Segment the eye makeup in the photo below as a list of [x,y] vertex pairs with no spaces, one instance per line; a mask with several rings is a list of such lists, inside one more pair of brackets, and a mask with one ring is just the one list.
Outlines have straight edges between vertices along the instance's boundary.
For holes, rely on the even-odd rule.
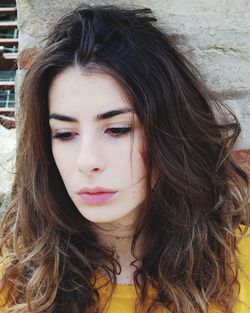
[[[110,127],[105,130],[105,133],[109,134],[111,137],[118,138],[125,136],[131,132],[132,131],[132,127]],[[52,139],[57,139],[60,141],[68,141],[72,140],[75,136],[80,135],[76,132],[66,131],[59,131],[52,135]]]
[[124,136],[129,133],[131,132],[132,128],[133,127],[112,127],[114,128],[109,128],[108,127],[107,132],[111,134],[112,137],[114,137],[118,138]]
[[74,136],[78,135],[77,133],[68,131],[62,132],[64,131],[60,132],[59,132],[52,136],[52,139],[58,139],[60,141],[68,141],[72,139],[73,139]]

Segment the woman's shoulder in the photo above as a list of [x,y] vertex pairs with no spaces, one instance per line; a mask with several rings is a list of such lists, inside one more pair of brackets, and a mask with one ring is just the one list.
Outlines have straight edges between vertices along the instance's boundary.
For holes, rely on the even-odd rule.
[[240,284],[240,288],[239,301],[238,301],[236,306],[234,312],[241,313],[243,313],[250,312],[250,226],[246,232],[244,232],[244,227],[243,225],[239,231],[244,233],[240,235],[240,239],[238,245],[238,259],[242,270],[239,271],[238,278]]
[[9,294],[10,291],[7,285],[8,284],[4,284],[3,279],[4,269],[4,265],[2,260],[0,260],[0,309],[6,306],[8,302]]
[[237,236],[239,236],[238,249],[238,257],[240,262],[242,266],[245,265],[246,267],[246,269],[248,269],[250,265],[250,227],[247,227],[247,229],[245,232],[245,226],[242,225],[238,231],[237,232]]

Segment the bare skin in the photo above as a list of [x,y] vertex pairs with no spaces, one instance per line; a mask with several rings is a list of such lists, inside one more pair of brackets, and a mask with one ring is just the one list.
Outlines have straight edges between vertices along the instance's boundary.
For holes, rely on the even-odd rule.
[[[126,219],[115,221],[111,223],[99,224],[102,229],[98,229],[97,233],[99,237],[100,242],[105,246],[110,247],[114,247],[115,249],[118,261],[121,267],[121,272],[116,275],[117,283],[122,285],[126,284],[134,284],[133,276],[136,267],[130,264],[135,261],[135,257],[132,255],[131,250],[132,243],[135,230],[135,225],[128,224],[131,222],[132,214],[135,221],[137,220],[138,216],[134,216],[136,211],[133,211]],[[140,237],[137,241],[136,249],[135,253],[137,258],[139,258],[142,245],[143,237]],[[139,267],[139,260],[134,264]]]

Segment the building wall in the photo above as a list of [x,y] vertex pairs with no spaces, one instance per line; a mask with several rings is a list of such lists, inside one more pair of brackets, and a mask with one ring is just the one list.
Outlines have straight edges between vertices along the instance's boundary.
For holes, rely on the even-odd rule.
[[[205,78],[209,87],[218,93],[223,100],[234,110],[242,125],[242,132],[236,146],[237,156],[241,161],[244,167],[250,171],[250,2],[246,0],[171,0],[97,1],[84,1],[89,4],[112,4],[137,5],[150,7],[157,16],[163,28],[168,32],[179,37],[181,48],[186,55],[199,69]],[[19,70],[19,78],[29,66],[35,49],[42,46],[41,40],[45,37],[49,26],[65,12],[84,2],[79,0],[17,0],[18,11],[19,45],[19,66],[24,69]]]

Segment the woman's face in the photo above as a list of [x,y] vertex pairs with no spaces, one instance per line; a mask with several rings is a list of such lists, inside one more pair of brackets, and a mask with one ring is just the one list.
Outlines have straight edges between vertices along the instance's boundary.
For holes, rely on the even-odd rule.
[[[49,109],[52,138],[52,150],[55,161],[69,195],[77,208],[84,217],[93,223],[103,223],[117,221],[127,223],[133,223],[140,214],[145,198],[145,191],[146,171],[142,157],[143,133],[138,120],[131,106],[115,80],[109,76],[101,73],[86,74],[77,67],[70,67],[54,78],[49,91]],[[102,190],[94,188],[102,188]]]

